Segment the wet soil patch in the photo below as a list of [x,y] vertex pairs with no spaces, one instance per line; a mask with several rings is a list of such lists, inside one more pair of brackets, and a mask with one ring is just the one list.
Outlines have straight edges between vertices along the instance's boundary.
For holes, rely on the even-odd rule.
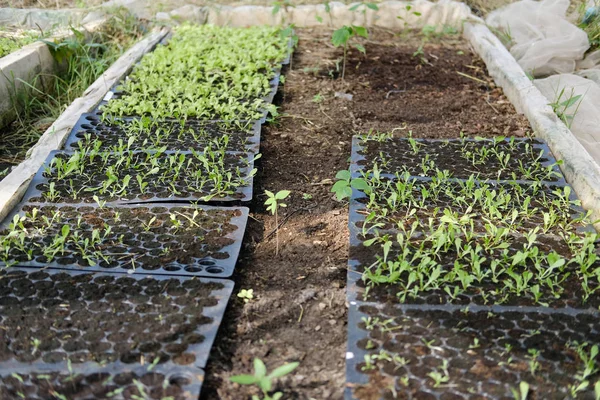
[[[81,206],[43,206],[23,205],[18,213],[21,218],[15,226],[15,214],[10,215],[3,226],[0,235],[6,243],[10,244],[10,249],[2,258],[4,265],[17,264],[24,266],[48,266],[66,269],[86,269],[92,271],[130,272],[156,274],[178,274],[194,276],[228,276],[232,274],[241,244],[247,216],[247,209],[194,206],[189,207],[165,204],[160,206],[119,206],[115,207]],[[10,231],[16,232],[19,238],[9,239]]]
[[[580,386],[576,375],[585,369],[585,363],[581,355],[588,356],[600,330],[600,318],[596,315],[579,315],[508,312],[500,313],[457,311],[413,311],[387,306],[350,306],[350,322],[355,328],[349,342],[352,355],[348,363],[348,391],[357,399],[437,399],[512,398],[512,389],[518,389],[521,382],[527,382],[530,388],[529,399],[567,399],[571,387]],[[589,386],[578,393],[578,398],[593,397],[593,388]],[[597,377],[597,372],[590,376],[592,383]]]
[[[278,390],[283,390],[285,399],[342,399],[345,379],[346,331],[346,278],[348,254],[347,204],[337,202],[330,192],[337,171],[348,169],[352,136],[357,132],[366,133],[371,129],[385,131],[401,128],[417,137],[457,138],[462,130],[469,135],[491,136],[501,134],[523,135],[529,128],[524,117],[517,115],[509,102],[486,74],[484,65],[464,41],[454,40],[425,44],[424,49],[431,63],[423,65],[413,54],[420,45],[420,40],[396,37],[386,32],[371,30],[365,56],[350,49],[345,80],[340,80],[342,50],[330,46],[331,31],[298,30],[300,41],[280,92],[280,116],[263,129],[259,173],[255,181],[256,193],[286,189],[293,191],[279,217],[280,256],[275,256],[275,218],[267,212],[263,204],[265,197],[259,194],[255,196],[244,249],[235,274],[237,288],[254,289],[255,300],[245,303],[236,297],[228,306],[227,317],[213,348],[201,399],[248,400],[252,394],[259,394],[256,388],[230,383],[229,376],[251,372],[254,356],[264,360],[269,370],[289,361],[301,361],[295,373],[279,381]],[[458,75],[456,70],[482,79],[486,84]],[[351,101],[335,96],[336,92],[354,95]]]

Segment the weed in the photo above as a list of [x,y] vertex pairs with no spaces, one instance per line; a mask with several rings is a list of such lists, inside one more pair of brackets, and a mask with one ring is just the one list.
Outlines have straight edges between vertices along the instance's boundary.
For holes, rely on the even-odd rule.
[[288,197],[291,192],[288,190],[282,190],[275,193],[265,190],[265,195],[268,197],[264,204],[267,206],[267,211],[270,211],[275,217],[276,244],[276,257],[279,252],[279,239],[278,232],[279,228],[278,217],[278,209],[281,207],[287,207],[287,205],[281,201]]
[[[343,46],[343,55],[342,76],[342,80],[344,80],[345,74],[345,70],[347,55],[348,44],[351,39],[357,36],[361,36],[367,39],[368,35],[367,29],[361,26],[351,25],[353,26],[344,26],[334,31],[331,39],[332,43],[335,47]],[[365,47],[358,43],[354,43],[353,46],[358,50],[363,53],[365,53]]]

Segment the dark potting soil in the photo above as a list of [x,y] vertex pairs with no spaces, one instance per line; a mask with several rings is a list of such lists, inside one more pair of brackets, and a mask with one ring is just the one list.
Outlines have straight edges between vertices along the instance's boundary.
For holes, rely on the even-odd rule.
[[[67,163],[72,155],[68,153],[51,153],[46,164],[40,169],[25,197],[25,201],[35,203],[96,203],[93,197],[97,196],[100,201],[120,202],[183,200],[197,201],[208,196],[214,201],[249,200],[252,190],[252,179],[250,175],[254,164],[247,153],[227,153],[223,154],[216,152],[210,154],[181,152],[163,153],[158,156],[151,153],[141,152],[122,155],[112,154],[104,160],[97,154],[82,157],[84,166],[82,173],[72,174],[59,179],[55,168],[50,165],[55,157]],[[115,175],[115,180],[111,183],[110,175]],[[137,180],[137,176],[143,178],[141,182]],[[229,179],[228,173],[233,174]]]
[[[247,216],[247,209],[172,205],[164,204],[160,206],[119,206],[113,207],[81,206],[77,207],[64,205],[50,206],[25,205],[20,208],[19,215],[29,214],[23,225],[27,232],[24,248],[32,251],[31,256],[13,245],[3,264],[16,263],[22,266],[50,266],[68,269],[82,269],[101,271],[135,272],[153,274],[178,274],[200,276],[230,276],[239,252]],[[44,255],[43,249],[48,247],[63,235],[65,225],[69,227],[66,243],[57,251],[53,261]],[[7,235],[14,217],[12,213],[5,221],[0,235]],[[86,248],[85,241],[93,240],[95,229],[99,235],[98,239]],[[32,218],[33,209],[39,209],[36,218]]]
[[[112,146],[118,146],[120,141],[130,145],[128,147],[129,151],[156,149],[166,146],[167,150],[203,150],[209,142],[228,136],[227,151],[245,152],[252,151],[257,152],[260,139],[260,128],[250,123],[242,127],[227,127],[215,122],[206,122],[194,120],[187,120],[183,126],[177,121],[162,121],[158,123],[148,125],[141,129],[137,127],[144,123],[130,119],[111,122],[107,121],[103,122],[99,114],[89,113],[82,116],[72,131],[65,146],[66,149],[76,150],[82,147],[93,145],[95,140],[99,140],[103,143],[99,150],[111,150]],[[136,140],[131,140],[132,136]]]
[[56,365],[56,369],[49,368],[42,372],[14,372],[14,370],[7,370],[0,372],[0,399],[15,399],[32,400],[61,398],[71,400],[89,400],[102,399],[135,400],[139,399],[158,400],[170,399],[175,400],[197,400],[202,384],[204,372],[198,368],[190,369],[169,363],[162,365],[123,365],[103,367],[93,363],[76,365],[72,372],[67,372],[69,367],[63,364]]
[[[575,376],[587,367],[577,348],[588,357],[600,333],[600,317],[596,315],[577,315],[509,312],[505,313],[471,312],[467,309],[453,312],[441,311],[404,310],[391,306],[350,305],[349,325],[354,329],[349,340],[348,375],[347,393],[349,398],[360,400],[383,399],[514,399],[512,389],[519,391],[520,382],[526,382],[530,389],[527,399],[544,400],[570,398],[569,391],[572,386],[578,387],[580,382]],[[578,393],[577,398],[593,398],[593,388],[592,384]],[[598,372],[589,377],[590,383],[597,380]]]
[[[473,175],[476,179],[513,180],[541,180],[553,182],[564,181],[556,161],[545,144],[538,140],[516,140],[512,143],[508,140],[495,143],[490,140],[476,140],[436,141],[418,140],[412,142],[403,138],[394,138],[380,141],[372,140],[356,140],[358,158],[357,163],[362,170],[370,170],[375,163],[382,172],[391,174],[407,172],[414,176],[432,177],[437,173],[437,169],[448,170],[453,178],[466,179]],[[555,174],[548,174],[551,169]]]
[[[346,281],[348,254],[347,204],[336,201],[330,190],[337,171],[348,169],[352,136],[358,132],[366,133],[371,129],[388,132],[399,127],[412,130],[414,137],[458,138],[461,131],[477,136],[511,135],[523,136],[529,129],[524,117],[517,115],[508,101],[485,73],[485,66],[464,41],[454,39],[432,40],[423,47],[430,64],[423,64],[413,54],[419,47],[421,38],[397,36],[371,29],[365,55],[350,49],[344,81],[340,78],[342,50],[331,47],[331,30],[299,30],[300,40],[279,95],[280,117],[264,128],[256,193],[286,189],[293,191],[279,215],[279,255],[276,257],[275,218],[264,207],[265,196],[255,196],[244,248],[234,276],[238,288],[253,289],[255,299],[247,303],[235,297],[229,304],[227,314],[212,351],[201,400],[246,400],[260,393],[256,387],[234,384],[229,379],[232,375],[252,373],[254,357],[262,358],[270,371],[286,362],[301,361],[298,369],[278,382],[275,389],[283,391],[285,399],[342,399],[345,379],[347,314],[346,309]],[[351,101],[335,96],[335,92],[353,94]],[[484,83],[458,75],[457,71],[481,79]]]
[[12,268],[0,272],[0,321],[4,329],[0,330],[0,371],[29,367],[33,371],[40,373],[55,364],[70,361],[76,373],[86,369],[78,364],[90,362],[114,366],[120,364],[127,366],[170,363],[177,366],[186,366],[189,372],[205,366],[211,346],[222,318],[227,301],[233,289],[233,282],[224,280],[172,277],[158,278],[146,276],[65,271]]

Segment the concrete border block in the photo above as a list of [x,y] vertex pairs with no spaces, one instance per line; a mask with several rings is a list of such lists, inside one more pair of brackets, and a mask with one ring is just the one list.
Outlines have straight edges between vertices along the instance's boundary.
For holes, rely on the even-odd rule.
[[[557,116],[549,105],[548,99],[538,90],[513,57],[500,41],[484,24],[466,23],[464,27],[464,35],[484,61],[490,74],[516,108],[527,117],[536,135],[547,142],[555,157],[563,162],[561,168],[566,178],[580,198],[584,207],[592,212],[593,219],[600,219],[600,167],[568,128]],[[596,224],[596,229],[600,228],[600,224]]]
[[61,148],[71,129],[75,124],[82,113],[89,112],[98,104],[113,85],[128,73],[142,56],[153,49],[168,33],[168,29],[163,28],[152,33],[132,47],[123,55],[78,98],[74,100],[55,122],[49,127],[36,144],[30,150],[26,159],[12,170],[0,183],[0,220],[4,219],[9,212],[21,199],[27,189],[32,177],[44,163],[50,151]]

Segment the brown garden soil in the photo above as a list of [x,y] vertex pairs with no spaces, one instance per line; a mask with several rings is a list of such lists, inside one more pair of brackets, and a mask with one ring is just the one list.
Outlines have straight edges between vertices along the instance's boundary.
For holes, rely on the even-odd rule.
[[[336,201],[330,191],[336,172],[348,168],[352,135],[372,129],[386,131],[397,129],[398,135],[406,135],[410,129],[414,137],[457,138],[462,131],[471,136],[515,135],[524,137],[529,126],[488,77],[483,62],[471,52],[465,42],[456,38],[432,39],[423,48],[423,58],[413,55],[421,42],[417,36],[399,37],[383,31],[372,31],[364,56],[355,50],[350,51],[344,81],[340,77],[335,65],[341,61],[342,50],[330,46],[330,31],[299,30],[300,42],[291,66],[286,72],[285,86],[280,92],[280,118],[264,127],[261,146],[262,158],[255,184],[255,195],[244,248],[236,269],[236,293],[241,289],[254,289],[255,299],[247,303],[233,295],[211,355],[201,399],[247,399],[258,392],[256,388],[237,385],[228,380],[234,374],[251,373],[253,358],[262,358],[270,370],[286,362],[300,361],[299,369],[278,382],[285,399],[342,399],[345,379],[347,312],[345,285],[348,255],[347,204]],[[275,191],[285,189],[293,191],[280,215],[279,256],[276,255],[275,218],[266,211],[262,194],[265,189]],[[335,92],[352,94],[352,100],[336,97]]]

